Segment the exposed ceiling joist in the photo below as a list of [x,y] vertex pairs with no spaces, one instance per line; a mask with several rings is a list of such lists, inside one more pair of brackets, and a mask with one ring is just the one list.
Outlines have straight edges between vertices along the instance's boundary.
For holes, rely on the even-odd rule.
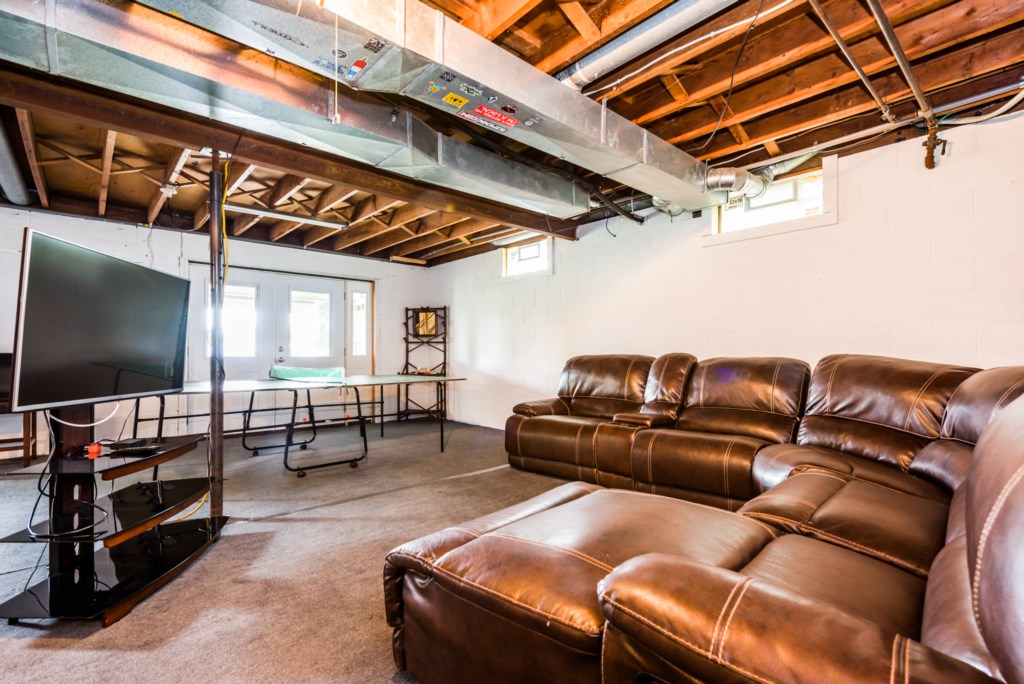
[[34,126],[30,113],[22,108],[16,108],[16,115],[23,144],[33,180],[42,206],[48,209],[50,202],[46,179],[39,164],[39,153]]
[[103,148],[101,160],[101,173],[98,200],[98,216],[103,218],[106,212],[107,199],[109,191],[110,178],[116,140],[117,135],[115,131],[105,131]]
[[173,194],[174,185],[192,151],[187,148],[178,148],[167,163],[162,182],[153,194],[148,207],[146,223],[152,224],[166,202]]

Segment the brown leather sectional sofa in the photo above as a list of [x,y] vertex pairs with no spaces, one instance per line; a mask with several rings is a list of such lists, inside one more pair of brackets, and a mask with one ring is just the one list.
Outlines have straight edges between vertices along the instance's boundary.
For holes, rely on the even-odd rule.
[[1024,366],[984,370],[870,356],[826,356],[810,375],[804,363],[790,359],[714,359],[699,362],[685,354],[666,357],[578,357],[565,365],[557,399],[518,405],[506,428],[506,444],[512,465],[577,479],[521,504],[406,544],[390,553],[385,564],[385,597],[397,665],[427,682],[838,681],[1024,682],[1024,434]]

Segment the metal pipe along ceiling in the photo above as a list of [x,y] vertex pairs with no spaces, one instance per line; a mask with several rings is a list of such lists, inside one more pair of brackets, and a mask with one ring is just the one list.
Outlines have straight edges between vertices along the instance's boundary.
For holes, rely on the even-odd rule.
[[917,102],[921,114],[929,128],[937,128],[937,122],[932,108],[912,71],[911,66],[894,31],[893,27],[879,1],[880,0],[867,0],[870,9],[876,20],[887,43],[895,58],[904,77],[912,91]]
[[572,87],[578,89],[651,50],[719,12],[735,4],[739,0],[679,0],[556,74],[555,78]]

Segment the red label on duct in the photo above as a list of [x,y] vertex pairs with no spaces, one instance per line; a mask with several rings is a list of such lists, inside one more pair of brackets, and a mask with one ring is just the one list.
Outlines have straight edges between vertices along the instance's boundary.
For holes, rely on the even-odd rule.
[[519,120],[501,112],[490,108],[485,105],[480,105],[475,108],[474,112],[485,118],[507,127],[513,127],[519,124]]

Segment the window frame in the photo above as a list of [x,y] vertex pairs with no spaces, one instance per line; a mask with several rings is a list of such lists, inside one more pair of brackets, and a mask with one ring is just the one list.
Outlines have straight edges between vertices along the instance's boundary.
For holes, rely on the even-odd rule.
[[835,154],[822,157],[823,212],[819,214],[746,229],[723,233],[719,224],[719,212],[717,206],[711,209],[712,222],[710,234],[702,236],[701,243],[704,248],[737,242],[838,224],[838,158]]

